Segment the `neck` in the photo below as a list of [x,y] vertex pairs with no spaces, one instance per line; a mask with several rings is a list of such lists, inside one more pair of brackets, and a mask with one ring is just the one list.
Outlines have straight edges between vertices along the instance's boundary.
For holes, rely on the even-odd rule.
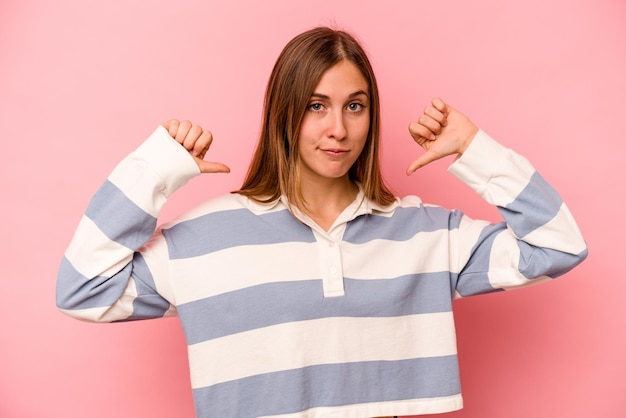
[[350,181],[347,175],[339,179],[327,179],[326,181],[310,183],[302,182],[302,191],[305,202],[304,212],[323,228],[328,231],[336,219],[354,200],[358,193],[358,187]]

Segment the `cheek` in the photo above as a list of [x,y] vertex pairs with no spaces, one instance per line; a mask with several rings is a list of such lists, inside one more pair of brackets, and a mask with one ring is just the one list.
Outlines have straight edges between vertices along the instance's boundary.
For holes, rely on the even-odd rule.
[[370,129],[369,117],[367,118],[363,118],[363,120],[359,120],[357,124],[356,122],[353,127],[354,137],[356,139],[364,145],[369,133]]
[[305,117],[303,121],[299,131],[299,135],[300,141],[306,141],[316,137],[319,133],[319,128],[315,121],[310,118]]

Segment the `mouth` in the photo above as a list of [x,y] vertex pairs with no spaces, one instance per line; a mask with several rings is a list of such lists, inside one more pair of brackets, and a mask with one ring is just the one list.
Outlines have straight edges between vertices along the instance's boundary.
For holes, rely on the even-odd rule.
[[335,156],[340,156],[345,154],[348,153],[348,150],[343,149],[331,148],[326,149],[322,148],[321,151],[328,155]]

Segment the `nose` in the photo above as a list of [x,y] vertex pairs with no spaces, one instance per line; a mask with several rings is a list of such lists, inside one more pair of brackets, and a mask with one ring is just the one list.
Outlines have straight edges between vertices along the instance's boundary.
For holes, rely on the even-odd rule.
[[347,130],[344,121],[344,113],[340,110],[336,111],[330,112],[329,117],[328,136],[337,140],[341,140],[345,138],[347,134]]

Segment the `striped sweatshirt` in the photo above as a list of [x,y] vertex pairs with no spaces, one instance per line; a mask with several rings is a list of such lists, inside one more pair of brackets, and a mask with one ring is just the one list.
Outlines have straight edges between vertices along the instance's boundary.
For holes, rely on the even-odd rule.
[[510,289],[548,280],[567,272],[586,257],[587,247],[569,210],[552,187],[544,181],[527,160],[479,131],[466,152],[451,164],[448,170],[499,210],[505,222],[493,223],[470,219],[460,211],[425,204],[416,196],[401,197],[385,208],[365,198],[362,192],[326,232],[282,198],[264,205],[234,193],[209,200],[174,221],[157,228],[157,216],[170,194],[201,172],[191,157],[161,126],[138,149],[120,162],[92,199],[61,262],[57,283],[57,306],[65,313],[86,321],[107,322],[178,316],[185,334],[195,409],[198,417],[361,418],[388,415],[413,415],[453,411],[462,407],[452,302],[454,298]]

